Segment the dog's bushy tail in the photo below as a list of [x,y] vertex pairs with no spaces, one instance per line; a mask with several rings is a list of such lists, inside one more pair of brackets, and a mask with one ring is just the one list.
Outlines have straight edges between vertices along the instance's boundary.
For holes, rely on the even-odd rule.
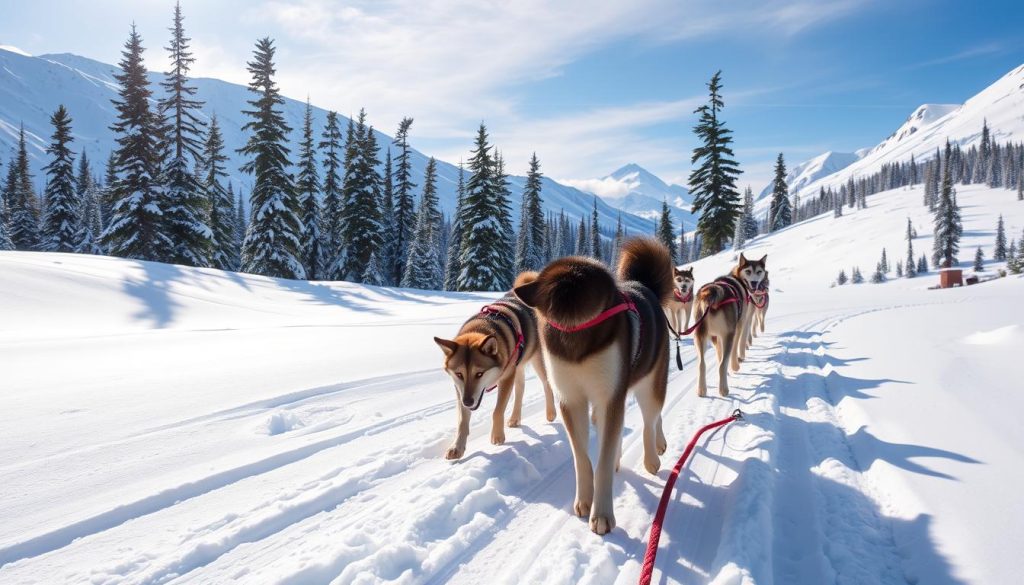
[[715,283],[710,283],[700,288],[697,294],[698,306],[705,308],[714,306],[722,301],[726,298],[726,292],[724,287]]
[[622,243],[617,270],[619,279],[624,280],[636,281],[653,291],[661,303],[666,302],[672,293],[673,285],[673,265],[670,252],[660,241],[650,237],[633,237]]
[[538,276],[538,272],[534,271],[524,271],[517,276],[514,281],[513,288],[516,288],[522,285],[528,284],[535,281]]

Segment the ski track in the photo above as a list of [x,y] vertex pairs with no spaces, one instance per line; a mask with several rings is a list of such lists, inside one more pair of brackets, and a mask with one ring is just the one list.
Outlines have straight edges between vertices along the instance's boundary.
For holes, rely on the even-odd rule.
[[[125,545],[94,564],[90,574],[66,574],[58,580],[103,583],[230,582],[258,578],[264,583],[526,583],[574,583],[635,582],[642,559],[649,524],[663,485],[681,447],[698,427],[742,407],[747,417],[705,437],[679,480],[668,514],[654,581],[734,583],[905,583],[892,531],[873,495],[881,493],[864,478],[848,442],[830,385],[833,374],[824,337],[835,324],[888,306],[814,320],[789,332],[759,336],[739,374],[731,376],[732,396],[719,399],[714,367],[709,367],[709,398],[699,399],[692,392],[696,373],[692,347],[684,372],[672,372],[664,417],[669,446],[657,479],[643,471],[640,412],[631,398],[627,412],[621,471],[615,477],[617,529],[604,539],[591,534],[586,521],[571,514],[574,486],[572,458],[561,424],[542,421],[543,402],[535,377],[528,384],[522,429],[507,429],[505,446],[489,446],[490,418],[487,407],[474,414],[467,454],[453,464],[439,459],[451,436],[454,416],[450,399],[342,432],[190,481],[0,549],[0,574],[41,560],[60,565],[58,554],[88,555],[140,536],[140,546]],[[125,442],[201,424],[233,424],[278,409],[318,402],[355,388],[387,387],[427,380],[434,372],[407,372],[384,377],[294,392],[154,428],[124,438]],[[372,449],[374,434],[407,432],[409,440],[382,450]],[[352,462],[325,466],[333,452],[364,453]],[[109,444],[53,455],[71,457]]]

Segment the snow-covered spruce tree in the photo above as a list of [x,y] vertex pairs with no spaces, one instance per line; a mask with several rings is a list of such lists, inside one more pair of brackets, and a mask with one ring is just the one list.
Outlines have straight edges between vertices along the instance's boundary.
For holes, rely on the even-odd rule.
[[974,259],[973,269],[976,273],[984,270],[984,254],[980,246],[976,248],[976,253]]
[[846,270],[841,269],[837,277],[836,282],[839,285],[845,285],[849,280],[845,271]]
[[[597,207],[597,198],[595,194],[593,205],[593,210],[591,216],[591,221],[589,230],[590,240],[590,248],[592,257],[600,261],[606,257],[602,255],[603,242],[600,235],[599,222],[599,217]],[[670,244],[669,249],[674,252],[674,248]]]
[[[396,255],[394,270],[394,281],[398,283],[402,279],[416,221],[414,209],[414,200],[413,191],[417,184],[412,181],[411,162],[411,151],[408,141],[409,131],[413,122],[413,118],[405,117],[400,122],[392,143],[398,149],[393,171],[394,207],[393,215],[395,226],[394,242]],[[390,211],[385,212],[390,215]]]
[[843,201],[842,197],[837,194],[833,194],[833,202],[834,217],[838,218],[843,216]]
[[358,281],[368,285],[381,286],[385,286],[385,268],[380,260],[380,255],[377,250],[373,250],[368,260],[361,276]]
[[788,226],[792,223],[792,211],[789,199],[788,186],[786,182],[786,169],[783,154],[779,153],[776,161],[769,212],[769,229],[773,232]]
[[539,270],[545,265],[545,252],[546,240],[545,225],[541,195],[542,185],[539,160],[534,152],[530,161],[522,198],[522,204],[519,233],[517,237],[516,271],[521,272],[527,270]]
[[[237,201],[235,213],[235,254],[238,256],[240,265],[241,250],[244,242],[249,222],[245,207],[243,192],[239,190],[236,201]],[[232,182],[228,182],[228,192],[234,197]]]
[[897,278],[902,278],[904,275],[904,271],[903,264],[902,260],[898,260],[896,264],[896,268],[895,269]]
[[69,146],[73,139],[71,133],[71,119],[65,107],[61,104],[50,119],[53,130],[51,142],[46,151],[50,158],[49,162],[44,168],[48,177],[46,182],[45,195],[47,206],[42,228],[42,236],[40,248],[45,251],[62,252],[74,252],[77,246],[77,225],[80,219],[81,209],[75,186],[74,165],[74,155]]
[[693,150],[691,162],[698,165],[691,173],[688,181],[693,197],[692,212],[700,214],[696,230],[701,237],[704,252],[710,254],[720,252],[733,233],[736,218],[740,209],[739,194],[734,184],[740,173],[737,163],[732,158],[734,154],[730,146],[732,142],[731,132],[718,117],[724,103],[720,95],[721,85],[721,71],[715,73],[707,85],[709,92],[709,102],[695,110],[700,116],[694,131],[701,144]]
[[460,255],[464,230],[465,201],[465,175],[461,159],[459,165],[459,174],[457,186],[457,195],[456,208],[452,220],[449,234],[444,275],[444,291],[450,291],[458,290],[459,277],[461,273]]
[[[401,255],[397,241],[398,226],[394,211],[395,207],[391,152],[389,147],[387,150],[381,184],[381,197],[380,201],[381,219],[381,230],[382,248],[379,252],[381,263],[385,268],[386,285],[400,285],[404,273],[396,280],[392,280],[396,273]],[[407,247],[411,245],[412,232]],[[408,259],[408,249],[406,255],[406,266]]]
[[307,99],[303,122],[302,135],[298,151],[298,172],[295,183],[302,227],[299,237],[301,258],[308,280],[315,280],[321,278],[325,255],[322,249],[320,193],[321,188],[313,133],[313,119],[311,102]]
[[886,273],[882,271],[880,266],[875,269],[877,270],[871,275],[871,282],[876,284],[886,282],[887,278]]
[[959,251],[959,243],[962,227],[959,208],[956,202],[951,173],[951,149],[950,144],[947,140],[944,159],[941,186],[934,219],[934,240],[933,263],[943,267],[951,267],[958,263],[957,255]]
[[201,161],[201,182],[205,198],[209,205],[208,225],[211,231],[209,258],[210,266],[223,270],[237,271],[239,265],[239,257],[236,236],[237,209],[234,194],[225,187],[224,180],[227,176],[225,163],[228,159],[224,152],[224,142],[216,115],[212,115],[210,120]]
[[888,273],[891,267],[890,267],[887,256],[887,252],[885,248],[883,248],[880,259],[879,266],[883,273]]
[[[383,248],[382,213],[380,208],[382,179],[377,170],[380,163],[376,138],[372,126],[367,126],[365,110],[360,110],[353,136],[353,148],[346,172],[343,197],[345,206],[342,224],[342,238],[345,248],[341,258],[340,268],[336,273],[356,282],[364,281],[366,275],[374,275],[376,281],[382,284],[389,282],[381,252]],[[381,278],[376,279],[374,271],[366,270],[375,252]]]
[[76,233],[76,252],[81,253],[99,255],[106,254],[100,242],[100,236],[102,232],[102,221],[99,200],[101,196],[97,183],[90,179],[79,197],[81,211]]
[[440,232],[442,228],[442,219],[438,204],[436,185],[436,160],[432,157],[427,163],[423,186],[423,191],[417,215],[415,228],[401,285],[405,287],[429,290],[439,290],[443,284],[443,270],[440,260]]
[[273,42],[268,36],[257,41],[253,59],[246,66],[252,77],[248,87],[255,97],[247,102],[253,109],[242,112],[251,118],[241,129],[249,132],[248,143],[238,151],[250,158],[240,170],[255,175],[250,199],[252,211],[250,222],[242,250],[241,271],[279,278],[302,279],[306,276],[300,255],[301,245],[299,239],[302,229],[299,203],[291,178],[287,171],[290,166],[287,136],[291,129],[285,122],[281,106],[285,103],[273,78],[275,71]]
[[180,2],[175,5],[171,42],[167,48],[172,66],[160,84],[164,91],[158,105],[163,141],[161,145],[162,169],[161,177],[163,201],[161,205],[165,232],[172,242],[171,254],[164,260],[177,264],[202,267],[209,265],[213,234],[207,222],[211,203],[197,174],[202,155],[202,135],[205,124],[200,118],[201,101],[195,98],[196,88],[190,84],[188,74],[194,59],[189,49],[190,39],[185,36]]
[[116,133],[115,166],[116,181],[112,193],[111,217],[101,238],[103,244],[111,255],[142,260],[165,260],[173,256],[174,242],[167,233],[163,206],[166,200],[159,178],[160,171],[158,138],[160,134],[157,115],[150,109],[149,102],[152,94],[148,84],[147,71],[143,63],[141,38],[133,25],[119,64],[120,72],[114,75],[120,86],[118,97],[113,102],[118,115],[111,129]]
[[590,241],[587,234],[587,226],[584,216],[581,216],[579,226],[576,235],[576,241],[574,250],[574,254],[580,256],[591,256]]
[[681,224],[678,251],[678,256],[676,260],[679,264],[685,264],[688,262],[690,252],[685,230],[685,226]]
[[920,274],[927,273],[929,270],[929,266],[926,255],[922,254],[918,261],[917,269],[917,273]]
[[[342,135],[337,113],[330,110],[327,114],[325,127],[317,147],[322,151],[324,172],[322,184],[323,199],[321,232],[323,241],[321,247],[323,251],[324,269],[327,272],[340,253],[341,243],[341,227],[343,211],[343,185],[341,175],[343,168],[343,152]],[[327,277],[331,275],[324,273],[320,277]]]
[[[745,191],[743,202],[743,211],[745,230],[745,240],[749,241],[758,235],[758,224],[754,212],[754,205],[753,194],[748,185]],[[691,256],[695,255],[695,250],[691,250]]]
[[40,242],[39,221],[39,203],[34,191],[25,138],[24,127],[20,129],[17,149],[9,165],[5,189],[5,198],[7,206],[9,236],[17,250],[38,250]]
[[617,216],[617,220],[615,233],[612,245],[611,253],[609,257],[609,266],[613,268],[617,267],[622,244],[625,238],[620,212]]
[[1005,261],[1007,258],[1007,245],[1004,222],[1002,215],[1000,214],[998,218],[995,243],[994,247],[993,258],[996,261]]
[[851,275],[851,284],[860,284],[864,282],[862,274],[859,268],[855,266],[852,270]]
[[[515,240],[515,235],[511,212],[511,203],[512,197],[511,186],[503,155],[495,147],[493,156],[494,164],[493,180],[494,184],[494,192],[499,200],[503,201],[504,212],[501,216],[501,225],[505,240],[508,244],[510,250],[514,250]],[[515,276],[514,255],[507,255],[507,262],[502,266],[506,271],[508,282],[506,288],[510,288]]]
[[667,247],[670,252],[672,258],[673,264],[677,264],[677,247],[675,244],[675,230],[671,215],[671,211],[667,201],[663,199],[662,207],[656,228],[656,236],[659,241]]
[[508,252],[514,245],[509,236],[511,231],[510,205],[501,184],[505,181],[499,177],[502,173],[491,155],[486,126],[481,122],[468,164],[470,175],[466,184],[464,227],[460,258],[461,270],[458,283],[459,291],[495,291],[506,290],[511,285],[514,259]]
[[912,278],[916,276],[917,270],[913,247],[913,228],[910,218],[908,218],[907,225],[906,237],[908,245],[905,266],[905,274],[907,278]]
[[[14,249],[14,245],[10,238],[8,224],[9,210],[7,204],[5,189],[0,188],[0,251],[8,251]],[[2,162],[0,162],[0,167],[2,167]]]
[[115,199],[118,180],[117,169],[117,160],[115,152],[111,152],[107,158],[104,173],[104,180],[102,188],[98,193],[101,219],[104,231],[108,226],[112,217],[112,210]]
[[1024,178],[1018,180],[1017,197],[1017,201],[1024,201]]

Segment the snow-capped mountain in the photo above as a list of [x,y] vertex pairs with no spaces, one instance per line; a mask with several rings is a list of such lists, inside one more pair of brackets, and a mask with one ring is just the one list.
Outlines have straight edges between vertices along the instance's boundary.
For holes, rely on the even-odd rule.
[[[91,160],[97,173],[101,173],[107,157],[114,146],[114,133],[108,129],[114,119],[115,111],[110,100],[116,95],[115,66],[73,54],[52,54],[33,57],[12,47],[1,47],[0,52],[0,162],[6,165],[16,144],[20,125],[24,124],[36,185],[42,187],[46,145],[52,131],[48,119],[58,105],[64,104],[71,114],[75,142],[72,147],[77,153],[84,149]],[[195,78],[199,99],[205,102],[203,114],[208,117],[216,112],[224,136],[231,182],[248,194],[253,179],[238,170],[244,159],[235,151],[245,143],[246,135],[240,128],[246,121],[241,113],[250,97],[247,87],[212,78]],[[571,217],[589,216],[594,206],[594,196],[544,177],[543,196],[545,209],[553,214],[563,210]],[[438,188],[441,205],[446,214],[451,214],[455,207],[458,166],[438,161]],[[302,101],[285,98],[284,111],[285,120],[293,130],[292,144],[298,141],[305,105]],[[620,211],[599,199],[597,203],[599,222],[608,229],[613,229]],[[625,212],[621,219],[631,232],[651,232],[654,224],[643,218]],[[412,171],[417,183],[421,182],[429,156],[414,149],[412,157]],[[510,179],[513,195],[514,214],[518,218],[518,204],[525,178],[513,175]],[[318,132],[325,126],[327,110],[313,106],[314,126]],[[391,137],[377,131],[377,139],[382,148],[391,143]],[[154,92],[161,91],[156,84],[163,75],[158,72],[150,72]],[[342,116],[342,126],[349,120]]]
[[663,201],[667,201],[677,227],[682,223],[688,231],[694,227],[696,219],[690,211],[692,202],[692,198],[686,188],[679,185],[667,183],[652,173],[635,163],[630,163],[599,179],[570,180],[564,182],[580,189],[596,194],[611,206],[626,212],[655,221],[660,217]]
[[[855,153],[847,153],[829,151],[803,162],[790,168],[786,177],[786,182],[790,189],[799,191],[809,184],[822,178],[835,173],[849,166],[861,158],[863,151],[859,151]],[[757,197],[758,201],[768,199],[772,192],[772,184],[768,183]]]
[[[917,108],[899,128],[876,146],[858,151],[858,158],[831,173],[801,184],[790,182],[791,190],[814,192],[821,187],[837,188],[849,179],[872,174],[880,170],[883,164],[910,160],[912,155],[918,161],[933,157],[937,149],[943,147],[947,139],[965,148],[979,144],[983,125],[987,121],[993,140],[999,143],[1024,140],[1024,64],[1015,68],[961,105],[937,104],[925,104]],[[809,165],[826,155],[820,156],[798,166]]]

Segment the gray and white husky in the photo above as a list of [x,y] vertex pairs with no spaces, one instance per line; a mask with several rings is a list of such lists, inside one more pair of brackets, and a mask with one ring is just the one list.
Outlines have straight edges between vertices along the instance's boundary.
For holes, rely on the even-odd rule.
[[692,268],[682,269],[676,266],[673,270],[674,280],[673,294],[665,304],[665,310],[674,331],[680,333],[689,327],[694,294],[694,277]]

